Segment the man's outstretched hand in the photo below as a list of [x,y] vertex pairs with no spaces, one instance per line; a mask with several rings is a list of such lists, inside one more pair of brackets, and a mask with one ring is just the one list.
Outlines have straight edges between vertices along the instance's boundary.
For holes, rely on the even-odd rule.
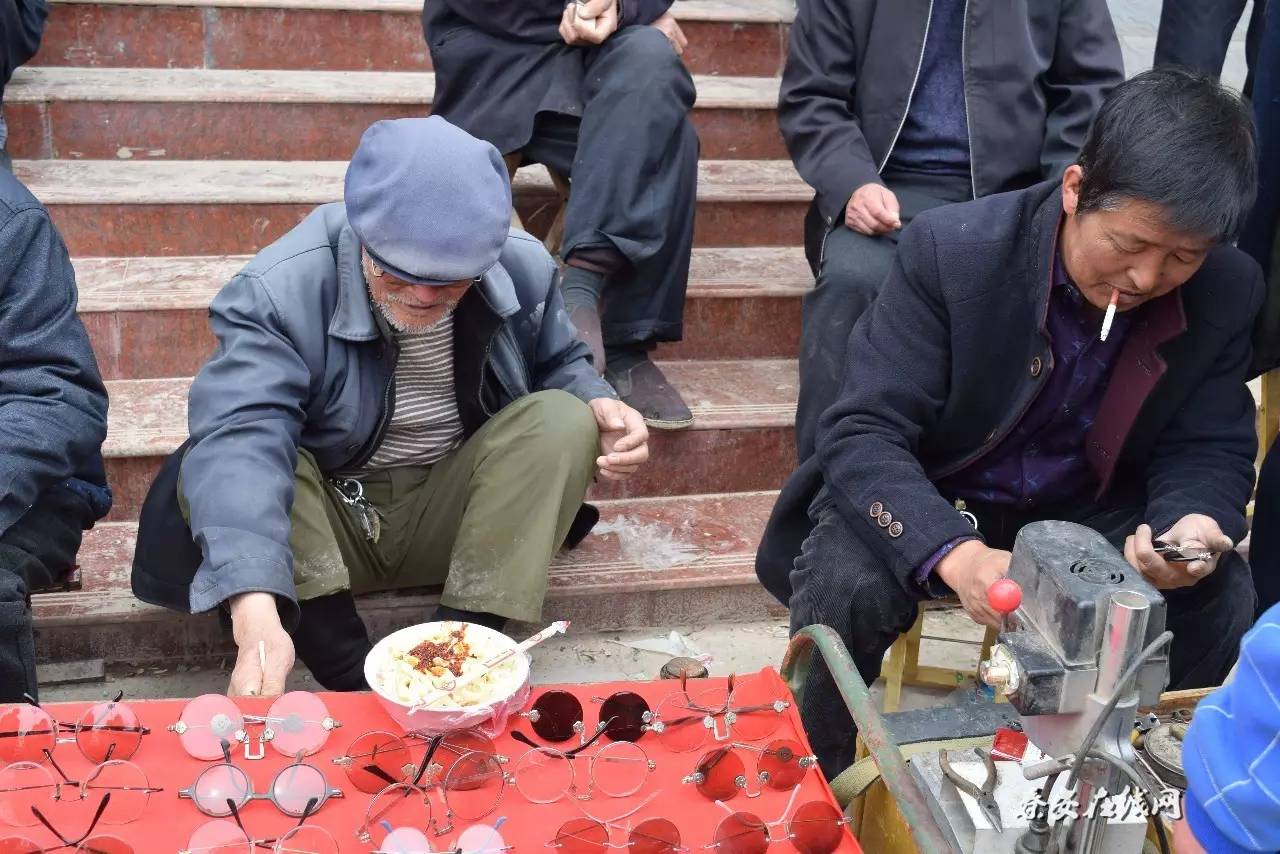
[[965,610],[973,620],[983,625],[995,628],[1000,627],[1002,616],[989,605],[987,592],[992,583],[1007,575],[1012,557],[1011,552],[990,548],[978,540],[968,540],[958,545],[941,560],[935,568],[934,573],[956,592]]
[[230,600],[229,607],[232,619],[233,636],[238,648],[238,654],[227,691],[228,696],[275,696],[283,693],[287,677],[294,663],[295,652],[291,637],[282,627],[273,594],[262,592],[238,594]]

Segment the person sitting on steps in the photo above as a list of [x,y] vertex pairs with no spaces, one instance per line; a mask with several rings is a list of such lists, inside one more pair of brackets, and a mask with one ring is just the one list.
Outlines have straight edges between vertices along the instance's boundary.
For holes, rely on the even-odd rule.
[[225,609],[239,651],[228,692],[279,694],[296,655],[328,690],[365,689],[362,667],[370,642],[352,594],[443,583],[442,602],[431,617],[501,628],[506,620],[540,620],[549,563],[559,548],[583,538],[600,514],[582,500],[594,476],[622,481],[648,459],[644,420],[596,373],[563,308],[554,262],[540,242],[510,227],[509,175],[497,150],[437,117],[377,122],[365,132],[346,172],[344,202],[324,205],[249,262],[213,300],[210,317],[218,348],[192,383],[189,401],[190,438],[157,475],[141,514],[132,582],[139,599],[192,613]]
[[425,0],[421,17],[436,76],[432,111],[524,163],[541,163],[567,178],[570,186],[559,253],[564,261],[563,296],[571,320],[591,349],[595,366],[615,386],[623,400],[642,413],[651,428],[676,429],[691,426],[693,417],[683,398],[648,355],[657,343],[681,340],[685,297],[693,240],[699,142],[689,116],[696,95],[693,80],[679,58],[687,41],[669,9],[672,0]]

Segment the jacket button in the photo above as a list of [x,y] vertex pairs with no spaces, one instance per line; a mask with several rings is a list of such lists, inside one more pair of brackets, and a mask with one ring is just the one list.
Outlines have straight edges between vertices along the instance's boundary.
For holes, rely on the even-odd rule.
[[887,512],[884,512],[878,515],[877,522],[881,528],[885,528],[889,527],[893,519],[891,514]]
[[903,526],[900,522],[894,521],[888,528],[889,537],[896,538],[901,536],[904,530]]
[[1033,358],[1030,364],[1030,374],[1033,378],[1037,378],[1041,375],[1043,367],[1043,363],[1041,358],[1037,356]]
[[870,506],[869,511],[871,517],[875,518],[884,512],[884,506],[882,502],[876,501]]

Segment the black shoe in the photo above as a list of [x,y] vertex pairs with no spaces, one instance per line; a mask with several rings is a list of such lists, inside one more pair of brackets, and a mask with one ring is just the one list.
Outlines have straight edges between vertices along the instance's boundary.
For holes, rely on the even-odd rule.
[[608,370],[605,377],[614,387],[622,400],[642,415],[647,425],[655,429],[673,430],[686,428],[693,424],[694,416],[680,394],[669,382],[658,366],[645,357],[624,370]]
[[301,614],[299,625],[293,634],[296,658],[308,667],[318,684],[329,691],[361,691],[370,689],[364,677],[364,661],[372,647],[365,625],[356,610],[352,594],[346,590],[329,596],[298,602]]
[[504,617],[486,612],[476,612],[453,608],[443,605],[438,605],[433,616],[433,620],[440,621],[466,622],[481,625],[499,632],[502,632],[508,620]]

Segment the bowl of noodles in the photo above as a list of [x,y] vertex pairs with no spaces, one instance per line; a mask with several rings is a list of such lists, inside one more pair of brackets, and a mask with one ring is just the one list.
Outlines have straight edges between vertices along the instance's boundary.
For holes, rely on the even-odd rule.
[[[499,632],[476,624],[449,621],[418,624],[397,631],[380,640],[365,657],[364,677],[390,716],[406,731],[437,733],[478,726],[493,736],[505,727],[507,716],[523,707],[529,692],[529,657],[521,651],[490,668],[485,664],[516,647],[518,642]],[[409,709],[427,700],[428,707],[412,713]]]

